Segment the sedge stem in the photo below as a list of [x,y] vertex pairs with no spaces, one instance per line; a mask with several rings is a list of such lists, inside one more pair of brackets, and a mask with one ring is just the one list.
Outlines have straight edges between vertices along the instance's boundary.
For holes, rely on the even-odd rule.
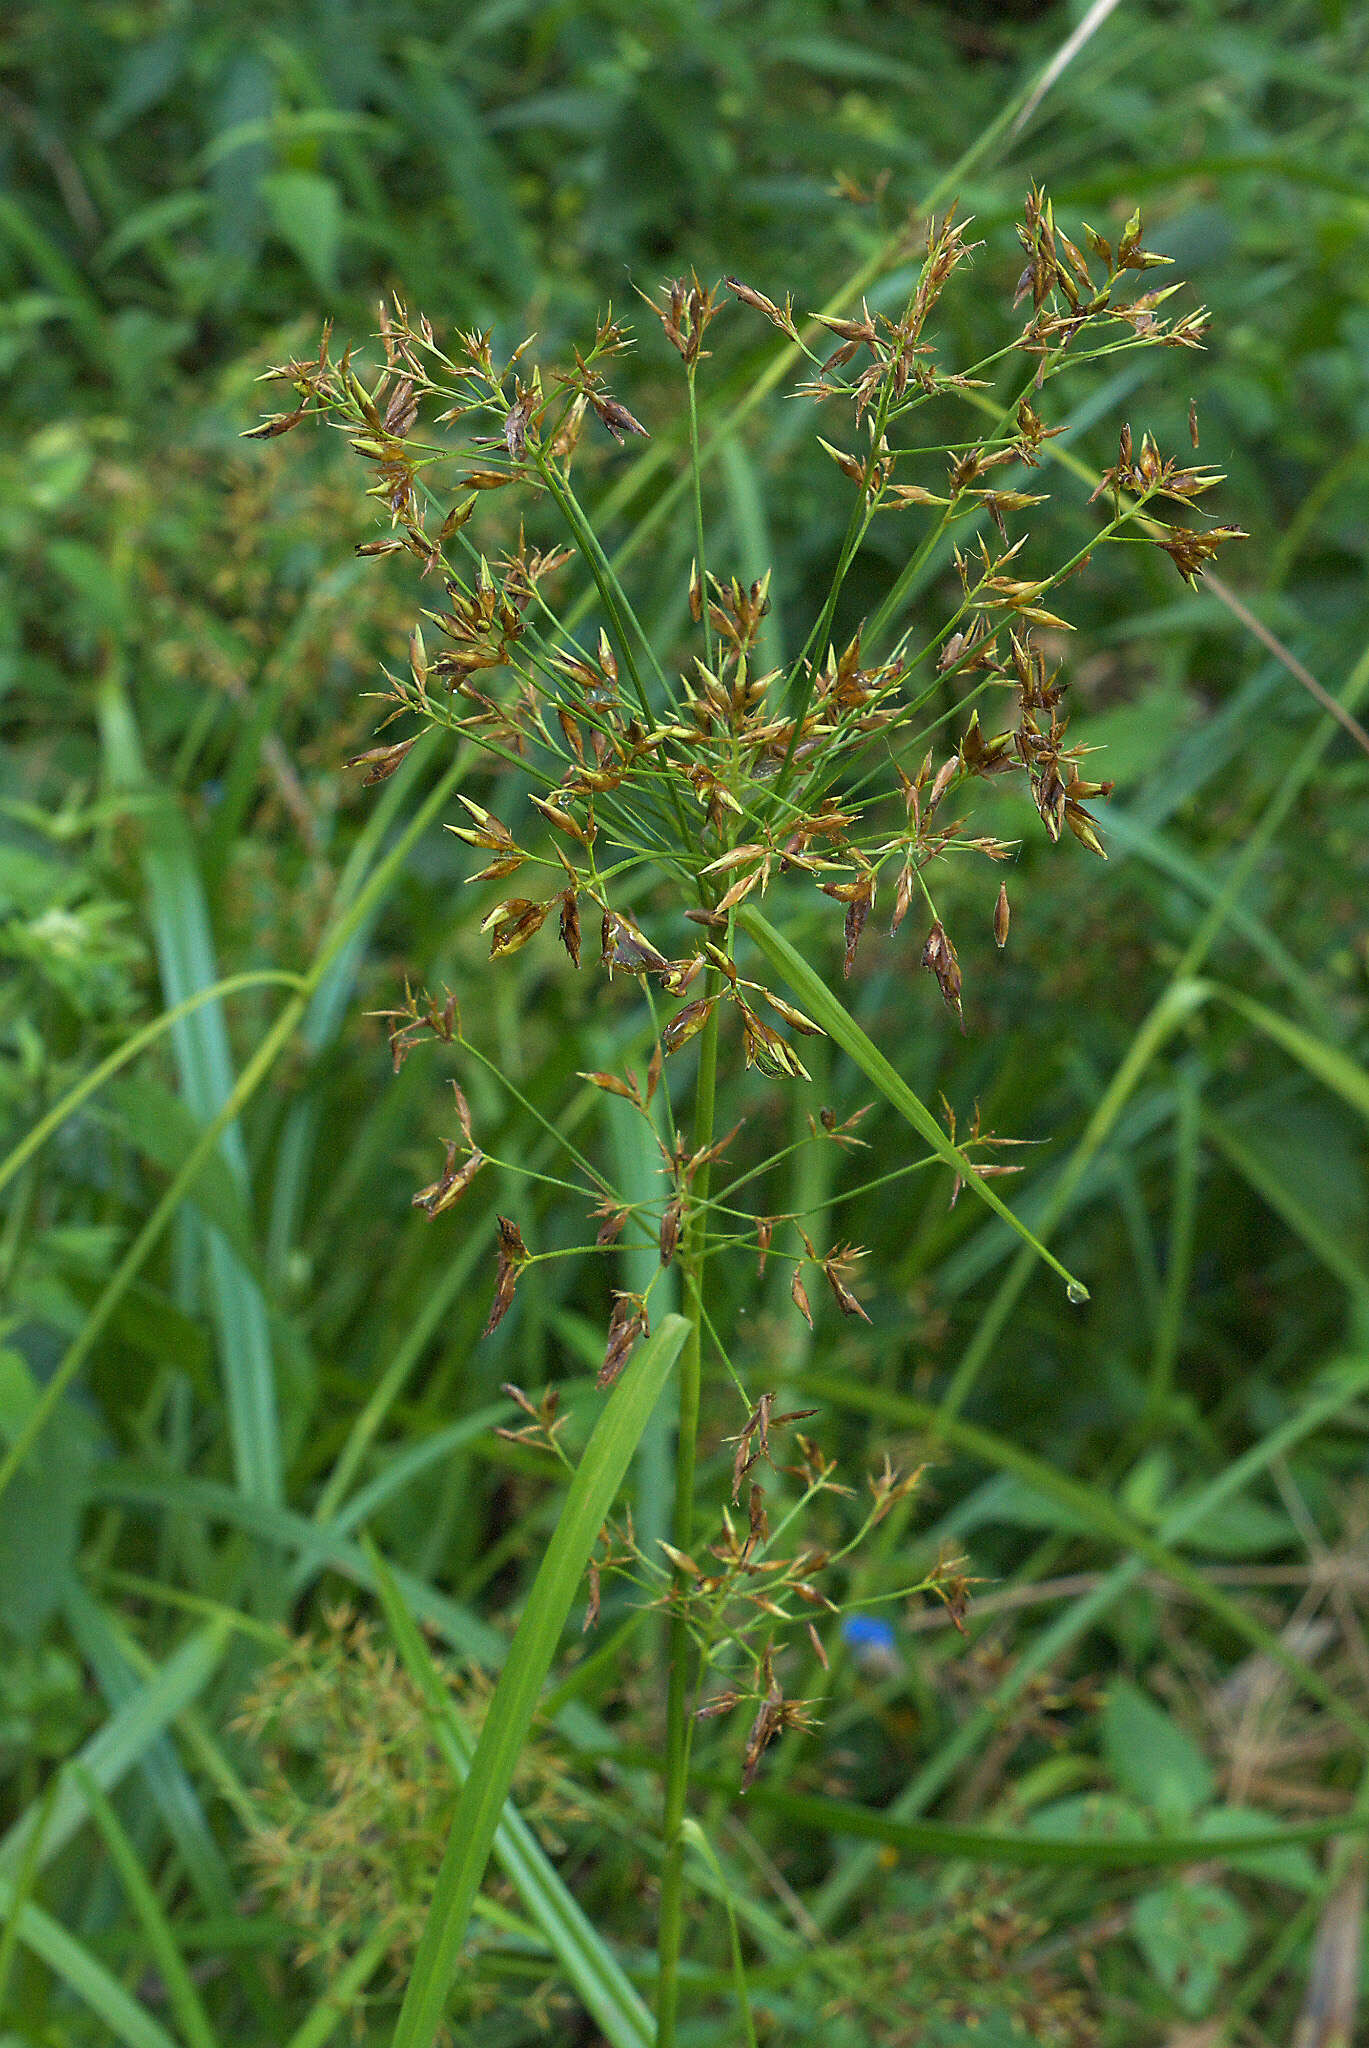
[[[684,1898],[684,1823],[693,1727],[688,1698],[691,1637],[684,1604],[692,1582],[684,1570],[675,1570],[669,1635],[666,1710],[666,1771],[658,1957],[657,2048],[675,2048]],[[690,1190],[682,1245],[683,1311],[690,1325],[678,1365],[680,1392],[672,1537],[676,1549],[687,1554],[692,1541],[695,1472],[700,1403],[710,1165],[699,1167]],[[708,1149],[713,1139],[717,1072],[718,1010],[716,1004],[701,1032],[693,1139],[695,1151]]]
[[701,621],[704,637],[706,668],[713,670],[712,628],[709,611],[709,600],[702,499],[702,473],[695,383],[696,365],[689,365],[687,372],[688,412],[697,571],[701,596]]

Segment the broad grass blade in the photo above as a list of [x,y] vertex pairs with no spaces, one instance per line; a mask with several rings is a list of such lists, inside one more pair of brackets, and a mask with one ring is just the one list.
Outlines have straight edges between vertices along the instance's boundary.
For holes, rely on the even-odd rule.
[[187,2048],[217,2048],[217,2039],[165,1911],[112,1804],[88,1772],[77,1768],[73,1775],[104,1841],[110,1858],[146,1938],[151,1955]]
[[[82,1748],[75,1760],[101,1788],[109,1789],[144,1758],[173,1719],[200,1694],[220,1664],[230,1633],[226,1624],[214,1622],[187,1639],[152,1678],[124,1703]],[[49,1814],[44,1819],[40,1868],[62,1849],[86,1820],[86,1800],[68,1771],[64,1777]],[[18,1819],[0,1842],[0,1878],[8,1879],[18,1871],[29,1835],[40,1824],[36,1805]]]
[[[188,825],[170,799],[150,804],[144,813],[142,861],[162,985],[168,1007],[184,1009],[170,1033],[185,1102],[199,1124],[209,1124],[233,1094],[234,1074],[224,1015],[218,1002],[189,1010],[186,1001],[218,980],[208,906]],[[236,1477],[244,1492],[274,1502],[283,1498],[282,1457],[272,1349],[266,1304],[257,1282],[222,1233],[211,1225],[205,1228],[211,1306],[217,1333]],[[147,786],[132,706],[114,679],[101,688],[101,727],[110,778],[116,787],[134,792]],[[245,1195],[248,1184],[246,1149],[236,1122],[223,1130],[218,1149]]]

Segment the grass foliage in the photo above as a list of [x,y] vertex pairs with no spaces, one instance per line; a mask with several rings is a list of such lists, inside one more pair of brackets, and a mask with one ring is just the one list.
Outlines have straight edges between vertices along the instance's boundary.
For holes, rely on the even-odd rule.
[[[284,16],[135,2],[19,7],[0,29],[0,716],[0,2029],[22,2042],[180,2044],[600,2041],[1111,2044],[1353,2039],[1361,2010],[1369,1658],[1365,1632],[1369,1327],[1364,849],[1369,839],[1364,197],[1366,23],[1333,1],[1122,0],[1056,63],[1083,10],[853,5],[840,0],[412,6],[326,0]],[[710,328],[693,437],[674,352],[640,299],[671,276],[738,277],[781,308],[898,321],[924,252],[902,230],[955,201],[982,246],[939,310],[938,365],[981,362],[1011,328],[1024,192],[1117,242],[1133,209],[1213,315],[1205,353],[1126,351],[1052,381],[1041,512],[1006,512],[1054,562],[1089,551],[1124,420],[1165,450],[1225,472],[1212,515],[1250,536],[1193,586],[1153,544],[1102,549],[1059,593],[1074,633],[1037,625],[1098,780],[1107,864],[984,781],[975,831],[1014,844],[1010,864],[928,871],[951,954],[887,935],[893,869],[845,979],[843,910],[816,890],[734,904],[738,966],[827,1032],[784,1036],[808,1077],[747,1069],[723,1037],[716,1131],[746,1120],[710,1194],[754,1217],[801,1217],[813,1251],[709,1257],[697,1238],[663,1266],[661,1153],[632,1101],[584,1077],[647,1075],[656,1033],[637,975],[574,974],[550,927],[534,940],[446,825],[513,813],[471,730],[374,729],[432,577],[354,551],[387,533],[337,432],[248,442],[267,367],[373,331],[380,295],[563,365],[612,303],[641,346],[603,367],[650,441],[588,430],[577,463],[610,576],[567,581],[566,631],[689,656],[691,563],[769,587],[754,662],[791,676],[826,591],[832,644],[905,626],[932,643],[962,596],[949,544],[917,552],[893,519],[849,552],[852,494],[754,306]],[[766,1640],[719,1509],[774,1427],[767,1512],[833,1563],[822,1597]],[[681,1743],[682,1585],[718,1565],[719,1706]],[[391,1060],[406,982],[458,1002],[461,1040]],[[596,1391],[613,1306],[650,1293],[650,1329],[611,1393]],[[572,1152],[628,1212],[613,1250],[585,1249]],[[940,761],[963,741],[965,676],[945,674],[921,707]],[[676,1412],[702,1381],[694,1485],[677,1487]],[[965,1139],[1023,1231],[951,1181]],[[661,892],[628,877],[614,909],[650,934]],[[967,396],[942,414],[945,441],[988,430]],[[383,780],[342,764],[406,739]],[[490,491],[490,555],[518,540]]]

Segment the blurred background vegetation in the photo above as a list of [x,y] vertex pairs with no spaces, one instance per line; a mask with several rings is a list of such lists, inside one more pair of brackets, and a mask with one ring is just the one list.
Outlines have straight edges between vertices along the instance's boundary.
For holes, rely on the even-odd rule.
[[[328,436],[243,444],[270,362],[373,329],[380,294],[511,343],[536,328],[550,355],[690,264],[814,308],[874,254],[1062,44],[1083,8],[871,0],[494,0],[454,8],[325,0],[291,9],[43,0],[0,26],[0,1111],[6,1134],[0,1257],[0,1789],[1,2023],[24,2042],[326,2039],[321,1992],[349,1969],[357,2025],[385,2038],[385,1886],[311,1937],[304,1880],[272,1890],[245,1856],[261,1764],[230,1723],[276,1621],[308,1629],[329,1586],[366,1583],[362,1522],[405,1569],[414,1609],[460,1654],[487,1649],[556,1508],[542,1465],[462,1420],[498,1404],[500,1382],[589,1384],[607,1299],[599,1266],[539,1266],[483,1349],[496,1180],[436,1225],[411,1210],[451,1121],[443,1068],[415,1057],[396,1080],[376,1021],[409,977],[464,999],[538,1111],[587,1118],[576,1072],[624,1055],[624,1013],[535,948],[488,975],[439,749],[426,745],[378,792],[341,766],[371,735],[378,663],[398,658],[416,587],[394,564],[354,558],[373,523]],[[962,1549],[984,1585],[967,1646],[900,1618],[896,1670],[840,1669],[826,1720],[784,1782],[1019,1829],[1188,1827],[1234,1809],[1298,1823],[1363,1810],[1369,1663],[1364,1637],[1369,1211],[1364,1159],[1369,761],[1246,620],[1149,551],[1122,551],[1070,586],[1073,733],[1106,748],[1108,866],[1028,832],[1012,874],[1013,936],[996,958],[988,883],[954,885],[968,1035],[894,946],[867,944],[849,1000],[911,1085],[1002,1134],[1041,1141],[1012,1196],[1093,1292],[1086,1309],[1015,1264],[1008,1234],[930,1176],[845,1206],[836,1233],[868,1246],[869,1332],[821,1320],[814,1341],[738,1272],[752,1361],[815,1393],[853,1479],[892,1445],[933,1457],[933,1481],[859,1590],[904,1584],[912,1559]],[[1145,354],[1087,392],[1067,447],[1097,471],[1127,418],[1181,454],[1195,397],[1205,460],[1227,472],[1217,516],[1251,532],[1225,574],[1295,660],[1352,709],[1369,693],[1365,576],[1369,539],[1369,16],[1331,1],[1121,0],[1022,125],[1005,125],[951,189],[983,240],[972,290],[948,300],[946,349],[977,352],[1003,332],[1017,267],[1012,224],[1030,180],[1049,187],[1061,224],[1114,230],[1133,208],[1214,317],[1205,357]],[[1354,1855],[1303,1849],[1213,1877],[872,1860],[762,1812],[755,1854],[825,1906],[826,1978],[771,1951],[765,2039],[825,2012],[833,2042],[963,2038],[1149,2042],[1211,2017],[1223,2040],[1281,2040],[1364,1904]],[[712,508],[746,577],[774,563],[774,645],[793,654],[846,520],[806,410],[779,397],[719,450]],[[609,1929],[642,1870],[629,1777],[549,1819]],[[487,1929],[471,2039],[535,2039],[546,1958]],[[25,1151],[22,1136],[153,1019],[224,976],[307,975],[302,992],[258,980],[189,1013]],[[835,1057],[801,1101],[745,1097],[757,1157],[820,1100],[849,1115],[867,1093]],[[537,1164],[536,1125],[468,1072],[483,1144]],[[724,1928],[701,1934],[696,2038],[723,2041]],[[654,538],[655,615],[675,625],[692,543],[668,527]],[[737,317],[706,375],[736,394],[765,358]],[[643,1693],[635,1646],[584,1695],[596,1709]],[[666,366],[646,331],[628,402],[650,419]],[[902,1133],[874,1130],[848,1185],[903,1162]],[[850,599],[852,626],[900,566],[892,537]],[[231,1096],[224,1137],[183,1199],[175,1179]],[[1149,1576],[1086,1609],[1129,1555]],[[837,1193],[849,1162],[827,1158],[803,1198]],[[620,540],[650,511],[652,486],[617,511]],[[832,921],[813,922],[812,957],[836,960]],[[1040,1994],[1025,2015],[994,1956]],[[1082,483],[1058,531],[1088,532]],[[1285,1650],[1254,1649],[1229,1603]],[[623,1177],[649,1170],[614,1126]],[[319,1715],[299,1744],[326,1771]],[[1154,1544],[1191,1572],[1182,1599]],[[906,263],[870,299],[901,300]]]

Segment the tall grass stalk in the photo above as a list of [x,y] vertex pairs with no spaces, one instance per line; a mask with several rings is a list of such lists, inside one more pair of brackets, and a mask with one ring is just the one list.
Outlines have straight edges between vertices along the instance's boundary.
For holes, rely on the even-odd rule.
[[[689,1589],[687,1566],[676,1567],[674,1589],[676,1608],[669,1625],[666,1712],[666,1762],[662,1828],[662,1866],[658,1949],[657,2048],[674,2048],[679,1992],[679,1968],[684,1930],[685,1834],[693,1719],[690,1706],[692,1647],[686,1602]],[[707,1256],[707,1213],[711,1168],[707,1165],[697,1174],[682,1247],[683,1306],[689,1329],[681,1355],[672,1541],[685,1557],[693,1545],[696,1508],[696,1462],[702,1398]],[[715,1008],[701,1032],[693,1134],[694,1151],[709,1151],[714,1141],[719,1019]]]

